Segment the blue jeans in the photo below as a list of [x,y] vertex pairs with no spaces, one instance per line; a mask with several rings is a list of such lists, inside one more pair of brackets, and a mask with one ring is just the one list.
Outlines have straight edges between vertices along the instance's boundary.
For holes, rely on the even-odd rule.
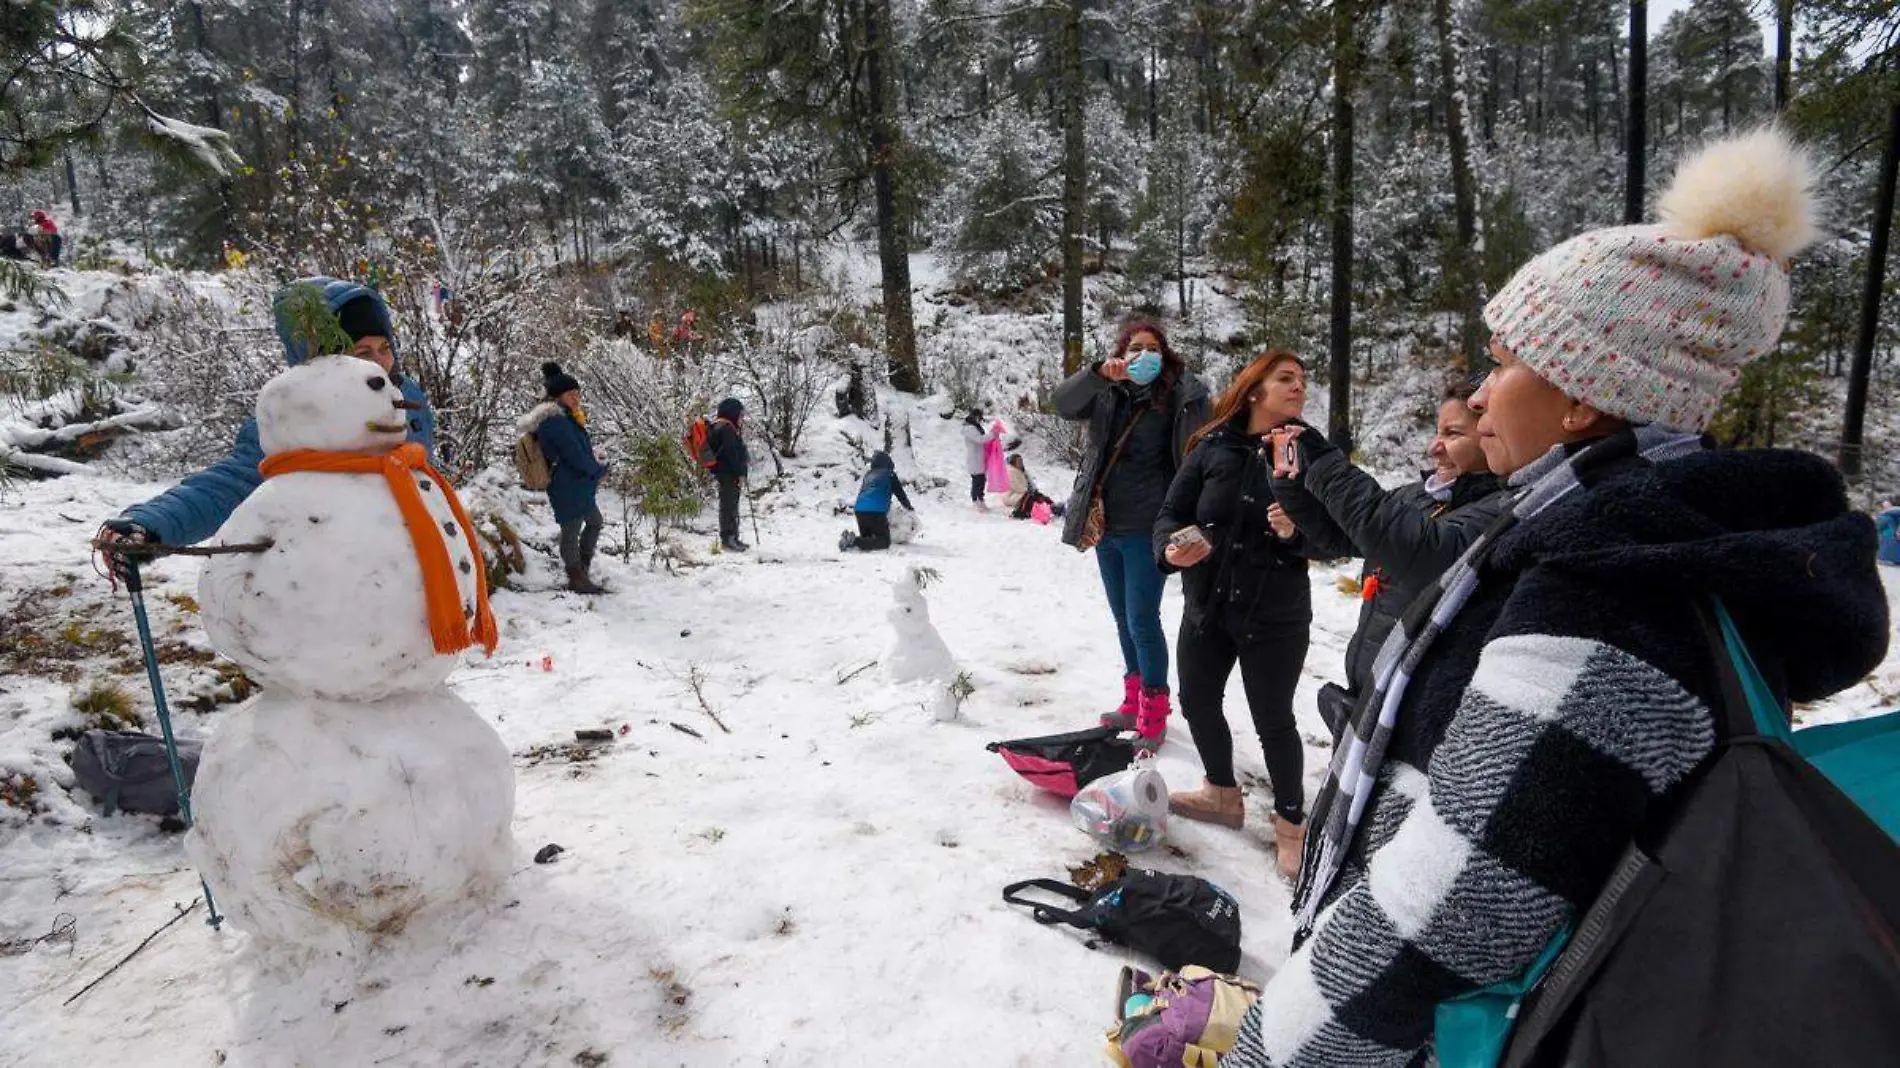
[[1165,579],[1154,559],[1152,541],[1147,533],[1106,534],[1095,548],[1095,555],[1117,629],[1127,674],[1139,674],[1145,688],[1165,688],[1168,684],[1168,648],[1160,617],[1160,602]]

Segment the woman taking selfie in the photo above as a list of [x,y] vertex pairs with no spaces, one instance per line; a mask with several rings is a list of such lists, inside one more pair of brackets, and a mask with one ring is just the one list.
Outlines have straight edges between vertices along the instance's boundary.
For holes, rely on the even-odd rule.
[[1226,684],[1237,663],[1272,788],[1277,867],[1290,880],[1297,872],[1305,829],[1302,742],[1295,726],[1293,701],[1308,645],[1312,608],[1302,536],[1280,515],[1271,492],[1272,463],[1265,436],[1300,416],[1307,395],[1304,363],[1288,351],[1263,354],[1242,370],[1217,402],[1212,419],[1190,438],[1188,454],[1153,525],[1153,547],[1163,573],[1181,571],[1185,604],[1177,645],[1182,709],[1206,773],[1201,789],[1172,795],[1169,808],[1179,816],[1239,828],[1244,822],[1243,796],[1234,772],[1232,735],[1223,713]]
[[1152,751],[1162,744],[1171,707],[1168,683],[1168,650],[1159,615],[1163,580],[1150,544],[1153,524],[1186,448],[1188,436],[1206,419],[1208,390],[1171,348],[1159,324],[1140,318],[1123,327],[1111,358],[1083,368],[1055,389],[1054,404],[1062,419],[1088,422],[1087,459],[1066,512],[1063,542],[1084,551],[1093,548],[1116,627],[1124,668],[1124,698],[1118,709],[1101,717],[1102,724],[1136,731],[1138,746]]
[[[1524,973],[1557,933],[1592,905],[1633,840],[1657,831],[1714,745],[1723,689],[1703,614],[1719,598],[1779,700],[1814,701],[1853,685],[1884,657],[1888,611],[1875,569],[1873,524],[1850,509],[1839,473],[1821,456],[1793,451],[1708,452],[1701,435],[1747,364],[1774,350],[1790,309],[1788,259],[1814,237],[1811,164],[1780,132],[1767,130],[1712,145],[1688,161],[1658,202],[1663,224],[1592,230],[1546,251],[1521,268],[1485,309],[1497,366],[1471,401],[1489,470],[1506,479],[1513,495],[1501,515],[1438,583],[1421,591],[1377,655],[1371,691],[1358,707],[1313,808],[1307,855],[1295,895],[1297,948],[1250,1011],[1222,1067],[1418,1063],[1430,1055],[1438,1003]],[[1767,998],[1759,1010],[1590,1033],[1616,1047],[1638,1037],[1679,1044],[1671,1055],[1596,1052],[1588,1063],[1874,1063],[1771,1048],[1792,1035]],[[1848,1012],[1864,975],[1838,981],[1810,972]],[[1329,446],[1309,428],[1294,441],[1307,470]],[[1831,1019],[1802,1037],[1823,1042],[1843,1035]],[[1743,972],[1752,987],[1777,977]]]

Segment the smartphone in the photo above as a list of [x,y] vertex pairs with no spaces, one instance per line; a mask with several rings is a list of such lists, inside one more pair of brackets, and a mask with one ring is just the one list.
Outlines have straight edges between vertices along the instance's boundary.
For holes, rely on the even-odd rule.
[[1177,547],[1186,548],[1197,544],[1208,545],[1208,539],[1199,526],[1191,525],[1175,532],[1170,537],[1170,544]]

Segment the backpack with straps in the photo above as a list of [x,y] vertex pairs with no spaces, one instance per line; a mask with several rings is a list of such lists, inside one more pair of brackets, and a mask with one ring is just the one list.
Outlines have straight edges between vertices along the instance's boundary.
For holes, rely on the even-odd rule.
[[524,487],[530,490],[546,490],[551,483],[552,471],[534,431],[529,431],[520,435],[515,444],[513,456],[515,466]]
[[[1065,924],[1099,934],[1104,940],[1145,953],[1172,970],[1195,964],[1224,974],[1237,971],[1241,956],[1241,920],[1236,900],[1224,890],[1202,878],[1131,868],[1125,874],[1094,893],[1051,879],[1032,879],[1010,885],[1003,890],[1004,902],[1031,907],[1033,919],[1044,925]],[[1081,907],[1071,911],[1023,898],[1020,892],[1031,888],[1059,896]]]
[[717,457],[710,443],[710,421],[702,416],[692,422],[682,442],[688,454],[705,470],[710,471],[717,467]]
[[1486,1060],[1440,1056],[1447,1065],[1706,1064],[1741,1066],[1892,1063],[1900,1040],[1900,810],[1900,713],[1793,732],[1786,708],[1763,679],[1726,608],[1718,600],[1702,612],[1724,696],[1716,713],[1717,747],[1668,812],[1630,845],[1595,902],[1577,921],[1546,974],[1503,1024],[1508,1048]]

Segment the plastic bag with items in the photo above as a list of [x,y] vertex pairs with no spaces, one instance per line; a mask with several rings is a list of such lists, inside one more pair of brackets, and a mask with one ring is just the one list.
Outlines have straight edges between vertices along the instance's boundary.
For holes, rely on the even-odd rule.
[[1167,787],[1150,754],[1140,754],[1128,769],[1093,780],[1077,794],[1071,804],[1071,817],[1075,825],[1111,849],[1129,853],[1140,852],[1158,846],[1164,839],[1169,805]]

